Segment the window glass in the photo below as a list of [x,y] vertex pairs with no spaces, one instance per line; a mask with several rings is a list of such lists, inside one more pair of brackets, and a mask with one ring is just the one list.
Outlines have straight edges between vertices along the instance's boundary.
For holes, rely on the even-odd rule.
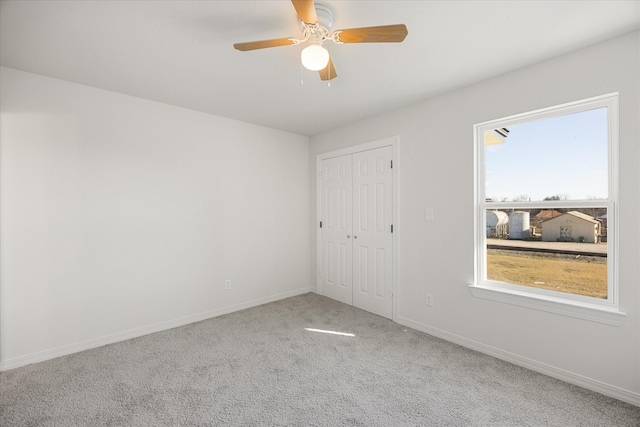
[[[608,198],[608,144],[607,111],[606,107],[597,109],[514,125],[501,129],[485,131],[485,146],[486,196],[494,201],[526,201],[604,199]],[[506,135],[500,142],[496,142],[498,131]]]
[[617,95],[613,94],[476,125],[476,141],[477,239],[478,245],[476,283],[495,290],[524,292],[537,297],[549,297],[601,304],[613,304],[616,287],[614,242],[615,234],[615,199],[617,181],[611,171],[611,165],[615,163],[616,146],[613,109],[617,110]]
[[540,207],[533,209],[510,209],[500,210],[486,209],[486,270],[487,280],[514,284],[548,290],[604,299],[608,297],[607,244],[607,207],[546,209]]

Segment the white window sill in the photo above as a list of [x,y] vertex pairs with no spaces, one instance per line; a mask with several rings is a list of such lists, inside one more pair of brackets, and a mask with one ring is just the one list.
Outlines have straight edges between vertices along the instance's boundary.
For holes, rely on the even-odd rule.
[[469,285],[469,289],[474,297],[516,305],[549,312],[578,318],[611,325],[620,326],[626,318],[626,314],[613,307],[607,307],[596,305],[559,299],[536,294],[513,290],[496,288],[477,285]]

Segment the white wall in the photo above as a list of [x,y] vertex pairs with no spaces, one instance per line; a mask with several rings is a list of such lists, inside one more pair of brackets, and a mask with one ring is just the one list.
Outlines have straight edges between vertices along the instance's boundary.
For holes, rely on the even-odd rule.
[[[400,136],[399,165],[398,277],[396,318],[399,322],[546,373],[640,405],[640,276],[639,272],[640,208],[640,146],[639,33],[634,33],[489,80],[404,109],[394,111],[312,137],[310,159],[312,182],[315,178],[316,154],[396,135]],[[615,91],[620,92],[620,294],[621,310],[629,314],[621,326],[614,326],[472,297],[468,287],[473,280],[474,256],[473,190],[473,124]],[[315,221],[312,221],[312,269],[315,278]],[[424,221],[424,208],[434,208],[434,221]],[[434,295],[434,307],[427,307],[424,302],[427,291]],[[317,211],[312,197],[312,213]]]
[[[1,79],[0,344],[0,370],[9,368],[309,291],[309,138],[14,70],[1,68]],[[224,279],[232,279],[232,290],[224,291]]]

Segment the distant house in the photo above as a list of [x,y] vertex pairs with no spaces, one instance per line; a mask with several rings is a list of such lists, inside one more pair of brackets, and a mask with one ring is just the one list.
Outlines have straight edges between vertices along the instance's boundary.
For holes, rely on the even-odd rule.
[[536,216],[536,218],[542,222],[553,218],[562,215],[562,213],[555,210],[541,210]]
[[541,224],[545,221],[561,215],[563,213],[555,210],[542,210],[537,214],[530,218],[530,224],[533,236],[537,235],[539,236],[541,232]]
[[602,215],[597,217],[597,218],[602,224],[605,229],[607,226],[607,213],[606,213]]
[[600,241],[603,242],[607,242],[607,238],[608,220],[607,213],[597,217],[597,220],[601,223],[600,236]]
[[551,218],[541,223],[542,233],[542,241],[557,241],[576,242],[595,243],[599,241],[600,226],[600,222],[588,215],[576,211],[572,211]]

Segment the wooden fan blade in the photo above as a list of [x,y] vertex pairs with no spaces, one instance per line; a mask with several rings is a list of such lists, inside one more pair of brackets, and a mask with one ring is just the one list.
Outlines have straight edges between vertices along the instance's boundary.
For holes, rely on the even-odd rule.
[[337,77],[337,73],[336,72],[332,61],[330,57],[329,60],[327,67],[319,71],[320,78],[324,81],[333,79]]
[[397,24],[395,25],[381,26],[350,29],[340,30],[336,31],[338,40],[343,43],[366,43],[389,42],[402,42],[408,34],[407,27],[403,24]]
[[247,51],[259,49],[291,45],[295,44],[294,39],[290,38],[279,38],[281,39],[276,39],[259,41],[242,43],[238,43],[234,44],[234,48],[241,51]]
[[307,24],[311,25],[316,24],[318,20],[313,0],[291,0],[300,20]]

